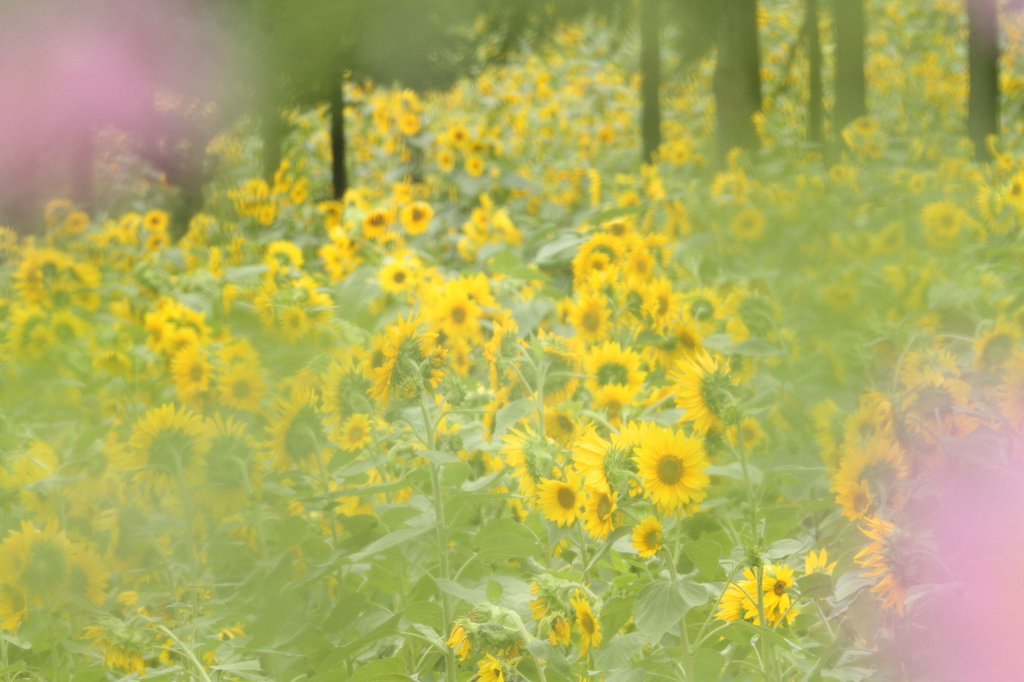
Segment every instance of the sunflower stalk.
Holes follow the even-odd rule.
[[[684,613],[678,624],[680,635],[680,641],[683,652],[683,663],[685,675],[685,679],[689,682],[694,679],[693,657]],[[679,542],[679,534],[675,532],[675,550],[671,551],[667,548],[663,546],[662,551],[666,557],[666,561],[673,584],[678,582],[678,574],[675,565]]]

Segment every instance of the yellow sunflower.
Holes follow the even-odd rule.
[[[617,342],[607,342],[588,351],[583,362],[585,372],[588,376],[585,384],[592,394],[607,386],[615,385],[626,389],[627,401],[631,401],[642,388],[646,375],[645,371],[640,370],[641,362],[640,356],[629,347],[623,349]]]
[[[727,363],[721,363],[702,349],[690,358],[684,358],[679,361],[670,377],[674,384],[673,388],[676,406],[684,409],[683,421],[693,422],[693,427],[696,434],[702,437],[712,426],[720,426],[734,420],[735,400],[731,391],[733,382],[728,373]]]
[[[161,407],[151,409],[135,422],[126,448],[115,454],[113,464],[123,470],[136,472],[133,479],[145,489],[161,494],[180,484],[192,487],[198,486],[203,480],[205,458],[210,446],[209,434],[203,423],[203,418],[185,407],[175,410],[174,404],[166,404]]]
[[[635,454],[639,475],[642,479],[645,497],[652,499],[662,511],[671,512],[701,502],[707,494],[703,490],[710,482],[703,470],[710,464],[706,458],[703,443],[699,439],[687,436],[681,431],[652,425],[645,441],[636,449]]]
[[[434,214],[433,208],[426,201],[415,201],[403,208],[400,213],[400,220],[405,230],[408,234],[413,236],[421,234],[425,232]]]
[[[42,531],[30,521],[21,521],[21,531],[11,530],[0,546],[0,585],[6,586],[6,599],[2,615],[5,621],[21,622],[25,603],[38,606],[53,606],[66,586],[72,570],[71,555],[73,548],[63,531],[59,530],[57,520],[47,522]]]
[[[508,465],[513,468],[512,475],[517,479],[520,492],[528,498],[536,495],[543,479],[551,475],[555,464],[555,457],[559,449],[557,443],[547,437],[536,434],[531,425],[525,424],[521,430],[511,429],[502,438],[504,443],[500,451]]]
[[[238,363],[222,374],[218,383],[218,392],[220,403],[227,407],[249,412],[257,412],[260,408],[261,402],[266,391],[266,385],[261,372],[256,366]]]
[[[866,527],[860,529],[872,542],[855,556],[855,561],[868,570],[860,575],[867,577],[882,577],[870,590],[883,598],[882,608],[887,609],[892,608],[903,616],[906,592],[913,583],[914,569],[909,535],[892,524],[878,517],[865,518]]]
[[[572,525],[580,515],[580,510],[583,500],[580,491],[580,478],[571,469],[567,469],[565,475],[566,481],[543,478],[538,488],[538,504],[543,515],[550,520],[556,522],[559,526]]]
[[[575,612],[577,628],[580,634],[580,656],[584,656],[589,649],[600,647],[602,636],[600,624],[594,616],[589,602],[581,590],[577,590],[571,604]]]
[[[171,373],[178,393],[182,396],[189,395],[208,390],[213,374],[213,367],[207,358],[206,352],[197,346],[190,345],[183,348],[174,355],[171,364]]]
[[[631,535],[631,544],[641,557],[648,558],[657,554],[663,546],[663,537],[662,524],[656,516],[648,516],[635,526]]]
[[[577,338],[587,344],[599,343],[609,334],[609,322],[611,313],[607,305],[607,298],[598,292],[589,292],[581,295],[580,300],[569,308],[568,320],[575,330]]]
[[[609,493],[601,491],[591,490],[587,492],[584,512],[582,516],[584,523],[584,528],[593,539],[603,540],[615,527],[615,521],[614,517],[617,506],[618,493]]]
[[[360,450],[372,441],[372,425],[368,414],[357,413],[350,416],[340,428],[337,440],[339,447],[347,451]]]
[[[198,492],[199,501],[218,519],[235,512],[243,506],[252,490],[259,487],[259,475],[252,454],[257,448],[256,442],[247,432],[246,424],[229,416],[226,420],[218,413],[206,423],[211,445],[206,459],[205,486]]]
[[[432,320],[438,330],[449,338],[458,338],[473,342],[477,341],[481,335],[480,321],[481,311],[479,305],[470,296],[468,292],[458,281],[449,281],[445,286],[442,293],[435,300],[428,302]]]
[[[491,654],[485,654],[484,658],[478,662],[478,682],[505,682],[504,671],[502,663]]]
[[[382,266],[378,274],[378,281],[382,290],[387,293],[396,295],[412,291],[415,287],[414,271],[406,260],[398,259],[392,259]]]
[[[295,389],[290,400],[279,400],[276,409],[277,414],[271,421],[267,428],[271,438],[266,444],[267,451],[275,468],[281,472],[300,469],[312,472],[318,469],[318,460],[327,444],[327,440],[319,412],[317,395],[311,390]]]
[[[1013,354],[1015,345],[1021,336],[1021,331],[1013,324],[1005,320],[999,320],[992,329],[979,336],[973,345],[975,356],[972,362],[972,368],[976,371],[982,371],[991,372],[999,369]]]

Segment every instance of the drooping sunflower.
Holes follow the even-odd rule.
[[[733,381],[728,372],[727,362],[721,363],[702,349],[690,358],[683,358],[677,363],[675,371],[669,376],[674,384],[674,389],[676,406],[685,410],[682,419],[693,423],[693,429],[697,435],[702,436],[712,427],[730,423],[735,419],[734,410],[734,398],[732,392]]]
[[[570,643],[571,633],[571,626],[568,620],[564,617],[560,615],[556,615],[551,618],[549,633],[548,631],[549,640],[552,646],[567,645]]]
[[[97,624],[84,627],[82,633],[85,638],[93,640],[92,646],[97,648],[103,655],[103,664],[112,669],[119,669],[130,675],[134,672],[144,676],[146,669],[142,654],[152,645],[151,636],[146,629],[131,625],[113,617],[105,616]]]
[[[594,615],[589,602],[581,590],[577,590],[575,596],[571,600],[571,604],[575,612],[576,623],[580,636],[580,656],[584,656],[589,649],[600,647],[602,636],[600,624]]]
[[[379,342],[380,364],[374,360],[372,395],[385,408],[393,398],[405,400],[415,398],[427,383],[436,387],[443,376],[445,352],[435,344],[437,334],[420,332],[421,318],[412,316],[404,320],[400,315],[396,322],[388,326]]]
[[[520,492],[528,498],[536,495],[543,479],[550,476],[555,465],[555,456],[559,449],[558,445],[549,438],[536,434],[531,425],[525,424],[521,430],[511,429],[502,437],[503,445],[500,451],[508,465],[513,468],[512,476],[517,479]]]
[[[460,622],[456,622],[446,643],[446,645],[455,649],[455,655],[461,660],[465,660],[469,655],[471,648],[471,644],[464,625]]]
[[[227,407],[249,412],[254,412],[258,411],[266,391],[266,385],[262,375],[258,368],[249,364],[237,363],[221,375],[218,382],[218,394],[221,404]]]
[[[278,401],[276,415],[267,427],[271,439],[266,444],[267,452],[275,468],[282,472],[298,469],[312,472],[318,469],[318,460],[327,444],[327,439],[319,412],[317,394],[309,389],[295,388],[290,399]]]
[[[554,479],[543,478],[538,488],[538,504],[543,515],[550,520],[556,522],[559,526],[572,525],[580,515],[580,508],[583,502],[583,497],[580,490],[580,478],[570,469],[566,469],[565,481]]]
[[[617,509],[617,501],[618,493],[608,493],[603,491],[588,490],[583,516],[584,528],[593,539],[604,540],[615,527],[615,513]]]
[[[648,516],[635,526],[631,535],[631,544],[641,557],[648,558],[654,556],[663,546],[662,524],[656,516]]]
[[[882,577],[870,590],[883,598],[882,608],[886,609],[893,608],[898,614],[903,615],[907,590],[914,584],[916,568],[910,535],[893,524],[876,516],[864,519],[866,526],[860,529],[872,542],[855,556],[855,561],[868,570],[860,575],[867,577]]]
[[[484,658],[478,662],[478,682],[503,682],[505,681],[503,664],[491,654],[485,654]]]
[[[643,481],[644,495],[654,501],[662,511],[673,512],[698,503],[707,495],[703,490],[711,482],[703,470],[710,464],[706,458],[703,443],[699,439],[686,436],[683,432],[658,426],[652,426],[645,441],[636,449],[635,454],[639,475]]]
[[[123,470],[136,472],[133,479],[145,489],[161,494],[179,485],[198,486],[203,480],[205,458],[210,446],[208,431],[204,427],[203,418],[185,407],[175,410],[174,404],[166,404],[161,407],[148,410],[133,426],[127,448],[116,454],[112,464]]]

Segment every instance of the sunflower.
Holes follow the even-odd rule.
[[[392,259],[382,266],[378,274],[378,281],[382,290],[387,293],[396,295],[409,292],[415,288],[414,272],[407,261],[398,259]]]
[[[969,220],[969,215],[964,209],[949,201],[941,201],[928,204],[922,209],[920,217],[923,227],[922,231],[929,246],[939,250],[947,250],[953,247],[964,223]]]
[[[635,526],[631,535],[631,544],[640,556],[646,558],[654,556],[663,547],[663,537],[662,524],[656,516],[648,516]]]
[[[358,413],[350,416],[340,428],[337,443],[343,450],[350,451],[360,450],[372,441],[372,427],[369,415]]]
[[[610,494],[614,491],[623,492],[634,468],[631,460],[632,446],[622,441],[620,434],[615,434],[610,442],[599,436],[593,427],[589,427],[581,436],[572,450],[574,468],[584,479],[585,487],[589,490]]]
[[[897,440],[877,435],[862,449],[852,445],[847,446],[841,459],[839,470],[834,474],[832,490],[837,493],[837,501],[843,508],[843,515],[853,520],[873,511],[871,504],[875,499],[882,505],[898,502],[903,480],[909,477],[909,464],[907,455]]]
[[[846,416],[830,398],[812,407],[811,414],[814,425],[815,439],[822,449],[821,456],[830,469],[838,469],[840,450],[839,445],[844,439],[844,425]]]
[[[587,492],[584,512],[582,516],[584,523],[584,528],[593,539],[603,540],[615,527],[614,514],[617,508],[618,493],[609,493],[601,491],[591,490]]]
[[[548,635],[551,646],[566,645],[570,644],[571,632],[571,626],[568,620],[560,615],[557,615],[552,618]]]
[[[245,502],[252,489],[258,486],[259,479],[251,454],[257,449],[257,444],[247,432],[246,424],[229,416],[226,420],[218,413],[206,423],[211,445],[206,461],[206,485],[199,491],[199,499],[218,519],[238,510]]]
[[[399,316],[396,322],[388,326],[379,342],[380,364],[374,362],[372,395],[383,407],[387,407],[393,397],[405,400],[417,397],[427,383],[436,388],[442,378],[445,352],[435,345],[436,334],[419,332],[420,318],[411,316],[404,320]]]
[[[213,368],[204,351],[197,346],[186,346],[175,354],[171,362],[171,373],[178,393],[182,396],[191,395],[208,390],[213,374]]]
[[[28,604],[23,591],[6,584],[0,584],[0,628],[12,631],[16,629],[20,623],[28,618]]]
[[[56,520],[51,520],[41,530],[29,521],[21,521],[21,531],[11,530],[0,546],[0,585],[5,585],[9,590],[7,607],[2,614],[5,620],[21,620],[18,615],[23,609],[18,608],[23,600],[31,605],[45,606],[54,604],[61,593],[66,587],[72,569],[71,556],[73,548],[64,533],[60,531]]]
[[[864,577],[882,577],[870,590],[883,598],[882,609],[894,608],[901,616],[904,612],[904,602],[907,590],[911,587],[916,573],[910,535],[877,516],[864,519],[866,526],[860,529],[873,542],[855,556],[855,561],[868,570],[860,575]]]
[[[504,669],[503,664],[491,654],[485,654],[483,658],[478,663],[478,682],[505,682]]]
[[[745,241],[750,241],[758,239],[764,231],[765,222],[765,218],[762,212],[753,206],[748,206],[741,210],[733,219],[731,225],[731,229],[733,234],[737,239]]]
[[[818,552],[810,551],[805,558],[805,575],[819,572],[824,573],[831,574],[837,564],[836,560],[829,565],[827,549],[823,549]]]
[[[1005,320],[999,320],[992,329],[979,336],[973,345],[975,356],[972,362],[972,368],[976,371],[982,371],[991,372],[997,370],[1013,355],[1014,347],[1021,336],[1021,332],[1016,326]]]
[[[611,314],[608,308],[606,297],[597,292],[589,292],[581,295],[580,300],[571,307],[568,314],[568,321],[575,329],[577,338],[587,344],[597,343],[603,340],[608,334],[608,325]]]
[[[620,424],[620,418],[622,409],[633,404],[634,392],[627,386],[616,384],[599,387],[593,395],[593,405],[606,411],[610,423],[616,426]]]
[[[576,624],[580,634],[580,654],[581,658],[590,648],[597,648],[601,645],[602,636],[600,624],[594,616],[590,605],[582,591],[577,590],[571,604],[575,612]]]
[[[400,215],[400,219],[405,230],[408,234],[413,236],[421,234],[425,232],[434,214],[433,208],[426,201],[416,201],[402,208]]]
[[[845,482],[834,486],[833,490],[836,494],[836,502],[842,509],[842,515],[851,521],[859,519],[874,511],[874,502],[868,482],[864,480]]]
[[[259,411],[261,402],[266,390],[266,385],[261,372],[253,365],[238,363],[223,374],[220,378],[218,384],[218,392],[220,403],[227,407],[249,412]]]
[[[73,595],[79,599],[84,599],[94,604],[102,604],[105,599],[105,595],[109,573],[101,558],[92,548],[80,543],[72,543],[68,557],[69,561],[69,575],[64,588],[69,595]]]
[[[571,410],[564,410],[553,407],[544,407],[544,416],[545,435],[562,446],[567,447],[576,441],[579,434],[580,424],[573,418]]]
[[[673,291],[671,280],[661,277],[651,281],[642,289],[641,300],[641,310],[652,329],[660,331],[666,328],[675,313],[679,310],[681,303],[681,295]]]
[[[458,338],[473,342],[481,337],[480,321],[481,310],[476,301],[471,298],[466,288],[457,281],[450,281],[445,286],[443,292],[435,300],[428,303],[432,316],[432,320],[438,330],[449,338]]]
[[[169,224],[170,216],[166,211],[154,209],[147,212],[142,219],[142,224],[145,229],[150,232],[162,232],[166,230]]]
[[[311,390],[298,388],[292,391],[291,400],[279,400],[276,409],[277,415],[266,428],[272,438],[266,443],[267,451],[276,469],[283,472],[295,469],[301,469],[312,472],[318,468],[317,458],[321,456],[327,440],[319,413],[317,395]]]
[[[785,617],[788,621],[795,617],[793,606],[794,601],[788,590],[794,586],[793,569],[786,565],[772,565],[764,566],[762,580],[764,593],[763,602],[767,621],[773,625],[779,622]]]
[[[367,353],[360,346],[353,346],[344,349],[338,353],[321,379],[322,409],[325,415],[325,423],[332,427],[339,426],[350,412],[357,411],[365,412],[370,406],[367,397],[370,385],[367,375],[370,359]]]
[[[85,638],[93,640],[92,646],[100,650],[103,655],[103,664],[112,669],[119,669],[128,674],[137,673],[144,675],[146,671],[143,654],[152,644],[150,635],[146,629],[132,626],[118,619],[108,616],[103,616],[98,624],[87,626],[81,632]]]
[[[709,478],[703,471],[709,464],[706,458],[703,444],[699,439],[685,436],[681,431],[652,425],[645,440],[637,449],[635,454],[639,475],[642,479],[645,497],[652,499],[663,511],[670,512],[698,503],[707,495],[703,490],[709,483]]]
[[[133,425],[127,448],[116,454],[114,464],[122,470],[135,472],[134,480],[145,488],[159,494],[166,492],[175,485],[197,486],[202,481],[206,454],[210,447],[209,434],[204,427],[203,418],[185,407],[175,410],[174,404],[166,404],[159,408],[151,408]]]
[[[538,504],[543,515],[550,520],[556,522],[559,526],[572,525],[580,515],[579,509],[583,502],[580,490],[580,478],[571,469],[567,469],[565,475],[566,481],[554,479],[543,478],[538,488]]]
[[[623,349],[617,342],[607,342],[591,349],[583,359],[584,372],[589,375],[585,384],[592,394],[607,386],[618,386],[626,389],[627,401],[631,401],[642,388],[646,373],[640,369],[641,363],[640,356],[630,348]]]
[[[733,422],[736,418],[735,399],[732,392],[733,382],[728,372],[727,362],[720,363],[703,349],[690,358],[683,358],[676,364],[676,370],[669,376],[674,384],[676,406],[685,410],[682,419],[693,423],[693,429],[697,435],[702,436],[712,427]]]
[[[456,622],[447,641],[447,646],[452,647],[455,651],[455,655],[461,660],[465,660],[469,655],[471,648],[471,644],[465,628],[462,623]]]
[[[366,214],[362,222],[362,226],[363,236],[367,239],[374,239],[381,236],[393,220],[392,214],[389,210],[383,209],[375,209]]]
[[[468,175],[473,177],[477,177],[481,175],[485,168],[485,162],[481,157],[475,154],[473,154],[466,157],[465,162],[465,169]]]
[[[513,468],[512,475],[517,479],[520,492],[528,498],[536,495],[543,479],[551,475],[555,464],[555,457],[560,448],[552,439],[537,435],[530,424],[526,424],[521,430],[511,429],[502,438],[504,443],[500,451],[508,465]]]

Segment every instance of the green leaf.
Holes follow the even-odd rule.
[[[602,630],[606,636],[618,632],[628,621],[632,615],[636,596],[631,595],[622,597],[614,597],[606,601],[600,612],[600,619]]]
[[[486,594],[484,590],[474,589],[467,588],[453,581],[440,578],[436,579],[437,588],[444,592],[463,600],[470,604],[474,604],[486,600]]]
[[[534,401],[530,399],[519,399],[508,404],[499,409],[495,417],[495,426],[492,439],[497,442],[508,429],[516,424],[534,409]]]
[[[504,592],[504,589],[502,585],[494,580],[488,580],[486,591],[487,599],[492,602],[496,602],[500,599]]]
[[[471,466],[466,462],[460,460],[456,460],[444,466],[441,473],[443,481],[447,485],[458,488],[467,480],[472,470]]]
[[[402,680],[408,678],[405,674],[406,666],[406,661],[404,657],[395,657],[375,660],[365,664],[356,670],[349,679],[349,682],[361,682]]]
[[[410,603],[405,609],[403,613],[404,617],[410,622],[429,626],[437,630],[444,628],[443,621],[443,613],[441,605],[435,602],[423,600]]]
[[[730,353],[734,354],[758,357],[776,356],[783,355],[783,351],[765,339],[759,338],[749,338],[737,344],[730,349]]]
[[[542,553],[543,549],[538,541],[516,534],[497,534],[486,537],[480,544],[480,557],[490,559],[503,559],[536,556]]]
[[[637,596],[633,616],[639,631],[653,644],[659,643],[665,633],[683,617],[690,607],[677,585],[667,580],[658,580],[645,587]]]
[[[832,576],[823,572],[816,572],[802,577],[797,580],[797,584],[800,590],[801,596],[810,599],[823,599],[832,596],[833,592]]]
[[[556,649],[547,642],[541,639],[534,639],[527,647],[530,653],[536,658],[543,661],[554,670],[564,677],[571,678],[571,666],[568,660]]]
[[[452,453],[434,450],[416,450],[414,454],[424,458],[436,465],[443,465],[451,462],[458,461],[458,457]]]
[[[772,543],[765,552],[765,556],[771,559],[779,559],[787,557],[800,552],[802,548],[802,543],[794,539],[781,539]]]
[[[724,570],[718,562],[723,550],[719,544],[709,540],[695,540],[687,543],[683,546],[683,551],[686,555],[699,570],[702,576],[708,581],[724,580],[726,576]]]
[[[709,475],[716,475],[743,481],[744,477],[742,466],[740,462],[733,462],[726,465],[713,465],[705,468],[704,472]],[[753,485],[758,485],[762,482],[763,474],[759,469],[752,465],[748,465],[748,469],[750,480]]]
[[[701,606],[707,602],[709,598],[707,590],[700,584],[686,578],[679,578],[675,584],[676,588],[683,599],[690,608]]]
[[[354,561],[370,557],[389,548],[408,541],[425,533],[431,529],[431,525],[423,527],[400,529],[387,534],[373,542],[362,550],[351,555],[349,558]]]
[[[618,633],[608,642],[594,652],[594,661],[601,670],[615,670],[625,667],[632,658],[643,649],[646,643],[645,637],[641,633],[634,632],[629,634]]]
[[[724,656],[720,653],[712,649],[704,648],[695,652],[693,659],[693,666],[695,682],[716,682],[719,678],[720,674],[726,663]]]

